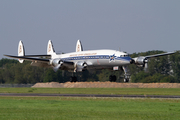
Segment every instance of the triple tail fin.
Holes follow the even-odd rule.
[[[22,41],[20,39],[18,47],[18,56],[24,56],[25,54],[24,46]],[[19,62],[22,63],[23,63],[24,60],[20,59],[19,58]]]
[[[49,40],[47,47],[47,55],[50,55],[55,54],[55,51],[51,40]]]
[[[83,51],[83,48],[80,40],[78,40],[76,46],[76,52],[80,52]]]

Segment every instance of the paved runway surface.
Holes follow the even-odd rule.
[[[40,93],[28,93],[30,94],[26,93],[0,93],[0,96],[38,96],[53,97],[59,96],[70,97],[117,97],[132,98],[180,98],[180,96],[175,96],[169,95],[171,96],[167,95],[108,95],[92,94],[56,94]]]

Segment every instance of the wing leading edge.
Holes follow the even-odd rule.
[[[58,60],[60,61],[62,62],[58,62],[57,64],[55,63],[56,64],[51,63],[55,61],[50,59],[35,58],[31,58],[31,57],[35,57],[35,56],[38,57],[40,56],[38,55],[39,56],[33,55],[29,55],[30,57],[24,56],[17,56],[7,55],[3,55],[5,56],[13,58],[25,60],[32,61],[31,65],[35,66],[50,67],[50,66],[53,67],[53,68],[56,72],[59,68],[63,67],[61,68],[65,67],[69,67],[74,65],[74,62],[67,61],[63,61],[60,59]],[[49,56],[48,54],[47,56]]]
[[[52,56],[50,55],[26,55],[22,57],[45,57],[50,58]]]
[[[157,54],[153,55],[145,56],[147,59],[157,57],[169,55],[176,53],[174,52],[169,52],[167,53]]]

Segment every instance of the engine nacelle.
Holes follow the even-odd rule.
[[[75,68],[76,72],[81,72],[85,70],[87,66],[87,63],[83,61],[80,61],[75,64]]]
[[[135,64],[140,66],[144,66],[145,64],[146,62],[147,64],[147,58],[145,57],[138,57],[133,60],[135,60]]]
[[[60,60],[62,59],[57,59],[59,58],[55,59],[54,59],[50,61],[50,64],[54,66],[55,67],[59,65],[59,63],[60,65],[62,61]]]

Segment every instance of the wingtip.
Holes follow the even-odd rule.
[[[3,56],[4,56],[8,57],[9,55],[4,54]]]

